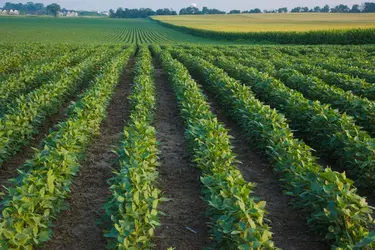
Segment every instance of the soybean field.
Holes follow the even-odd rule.
[[[375,249],[375,84],[375,45],[324,45],[281,45],[273,41],[255,42],[250,39],[218,39],[213,36],[202,36],[164,25],[150,19],[140,19],[0,17],[0,194],[0,249],[146,249],[175,250],[206,249],[291,249],[342,250]]]

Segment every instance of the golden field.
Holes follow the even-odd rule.
[[[340,13],[286,13],[280,14],[269,13],[265,14],[248,14],[226,15],[193,15],[171,16],[156,16],[151,18],[176,25],[208,30],[234,32],[245,32],[278,31],[300,31],[319,30],[340,29],[363,28],[375,28],[375,13],[350,13],[346,14]]]

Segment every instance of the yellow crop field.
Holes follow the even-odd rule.
[[[227,15],[194,15],[172,16],[159,16],[153,17],[153,19],[177,25],[189,27],[217,31],[240,32],[269,31],[302,31],[317,30],[340,29],[363,28],[375,28],[375,13],[358,14],[352,13],[345,14],[341,13],[298,13],[276,14],[266,13],[268,14],[249,14]]]

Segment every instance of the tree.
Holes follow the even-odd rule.
[[[371,2],[365,2],[364,5],[363,12],[366,13],[370,13],[375,12],[375,3]]]
[[[338,5],[331,9],[331,12],[334,13],[347,13],[351,10],[350,9],[347,5],[341,4],[339,5]]]
[[[209,14],[209,9],[207,7],[203,7],[202,10],[202,14],[204,15]]]
[[[119,18],[123,18],[124,16],[124,10],[121,8],[119,8],[116,10],[115,17]]]
[[[116,17],[116,15],[113,9],[110,9],[109,12],[109,17],[112,18]]]
[[[47,11],[51,13],[52,13],[53,16],[57,17],[58,13],[61,9],[61,6],[59,4],[55,3],[54,3],[52,4],[51,4],[47,6]]]
[[[254,8],[256,9],[250,10],[250,13],[262,13],[262,11],[258,8]]]
[[[330,10],[330,6],[329,5],[325,5],[321,10],[321,12],[328,13]]]
[[[309,12],[309,8],[308,7],[304,7],[300,10],[303,12]]]
[[[231,14],[239,14],[242,12],[239,10],[232,10],[228,13]]]
[[[40,14],[44,13],[45,15],[45,8],[43,3],[35,3],[34,5],[36,10],[36,14]]]
[[[180,10],[179,14],[182,15],[194,15],[201,14],[200,10],[196,7],[190,6],[191,7],[184,8]]]
[[[287,7],[282,7],[284,8],[279,8],[278,11],[278,13],[287,13],[288,11]]]
[[[321,8],[319,6],[315,6],[317,7],[314,7],[313,11],[316,12],[321,12]]]
[[[360,13],[361,11],[360,6],[357,4],[355,4],[351,7],[353,8],[349,11],[352,13]]]
[[[296,7],[291,10],[292,13],[296,13],[301,12],[302,8],[300,7]]]

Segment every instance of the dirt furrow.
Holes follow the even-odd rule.
[[[159,170],[160,176],[160,187],[165,197],[172,199],[171,201],[161,203],[160,210],[167,215],[161,217],[161,227],[157,230],[156,249],[165,250],[169,247],[174,247],[179,250],[199,250],[209,246],[209,230],[206,224],[207,221],[204,215],[206,209],[206,205],[200,197],[201,192],[200,173],[190,162],[187,142],[184,136],[185,127],[180,117],[176,99],[169,83],[167,75],[163,70],[160,64],[155,63],[155,76],[157,99],[157,111],[155,119],[155,124],[157,132],[157,138],[160,143],[159,150],[160,150],[161,166]]]
[[[104,212],[102,208],[110,194],[107,180],[112,177],[112,168],[116,167],[115,164],[116,154],[112,152],[114,148],[120,146],[120,143],[125,122],[129,115],[129,107],[127,98],[129,94],[132,81],[132,73],[135,61],[133,57],[127,66],[115,91],[108,108],[108,113],[107,117],[101,126],[101,134],[93,140],[84,160],[81,165],[81,169],[78,176],[75,177],[72,187],[71,197],[69,198],[70,210],[63,212],[57,219],[54,224],[57,226],[53,228],[54,236],[42,249],[70,249],[91,250],[104,249],[106,244],[106,240],[103,236],[103,232],[96,222]]]
[[[274,234],[273,239],[277,247],[290,250],[303,250],[307,249],[322,250],[329,249],[328,245],[320,240],[320,238],[310,231],[304,218],[298,214],[298,212],[291,207],[289,198],[283,194],[276,175],[274,174],[268,161],[259,151],[251,147],[247,142],[240,127],[234,121],[228,117],[220,106],[214,99],[211,93],[204,91],[210,103],[212,112],[217,115],[219,121],[224,124],[226,128],[230,130],[229,133],[234,138],[230,140],[233,147],[233,152],[237,155],[237,159],[241,162],[238,166],[246,181],[256,183],[254,195],[267,202],[266,210],[268,211],[266,218],[270,220],[269,224],[272,228],[271,230]]]

